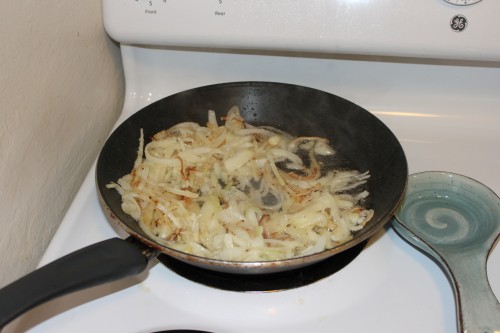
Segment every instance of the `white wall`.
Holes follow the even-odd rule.
[[[34,269],[101,146],[121,109],[124,89],[119,48],[108,37],[103,29],[100,0],[52,0],[46,1],[25,0],[19,1],[3,2],[0,14],[0,287]]]

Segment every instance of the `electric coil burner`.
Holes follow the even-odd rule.
[[[192,281],[208,286],[225,290],[242,292],[261,291],[265,292],[272,291],[280,291],[302,287],[334,274],[343,268],[356,258],[365,246],[367,241],[361,243],[343,252],[314,264],[294,270],[282,272],[265,274],[253,275],[232,274],[213,271],[208,270],[184,263],[166,255],[160,255],[158,259],[163,264],[175,273]]]

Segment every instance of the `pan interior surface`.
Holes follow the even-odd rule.
[[[197,266],[223,272],[252,274],[269,273],[293,269],[311,264],[345,250],[367,239],[382,227],[390,218],[401,201],[408,175],[407,163],[402,147],[392,132],[376,117],[356,104],[335,95],[311,88],[289,84],[268,82],[237,82],[200,87],[166,97],[142,109],[123,122],[109,137],[102,150],[97,163],[96,180],[101,203],[108,218],[118,221],[127,231],[147,244],[175,258]],[[235,105],[239,107],[242,116],[249,123],[256,126],[262,125],[274,127],[296,136],[315,136],[328,138],[336,153],[336,167],[356,169],[361,172],[369,171],[371,176],[367,185],[370,195],[369,205],[375,212],[371,221],[362,229],[355,233],[352,240],[335,248],[304,257],[268,262],[237,262],[214,260],[186,254],[158,244],[145,234],[136,221],[121,209],[121,196],[113,189],[108,189],[106,185],[115,181],[132,170],[137,154],[140,129],[143,129],[146,144],[152,135],[179,123],[190,121],[206,125],[208,109],[215,111],[218,117],[225,116],[230,108]]]

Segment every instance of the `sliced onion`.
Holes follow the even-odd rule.
[[[225,124],[218,126],[216,112],[210,110],[206,127],[190,122],[181,123],[154,135],[152,141],[145,145],[142,129],[140,133],[138,155],[131,173],[108,185],[112,189],[116,189],[121,196],[124,211],[138,221],[143,230],[160,243],[184,252],[214,259],[245,261],[286,259],[319,252],[350,240],[353,231],[363,228],[374,213],[358,204],[369,196],[368,191],[361,186],[370,178],[368,172],[362,173],[355,170],[323,170],[315,157],[333,155],[334,151],[326,139],[315,137],[292,138],[289,134],[270,127],[256,127],[245,123],[236,106],[227,113]]]
[[[228,172],[232,172],[238,168],[242,166],[249,161],[254,157],[254,152],[250,150],[246,149],[236,153],[235,155],[228,158],[224,160],[224,165],[226,169]]]

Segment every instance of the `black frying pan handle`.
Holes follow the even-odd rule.
[[[0,290],[0,329],[18,316],[40,304],[65,294],[138,274],[146,269],[149,259],[157,255],[156,251],[149,248],[130,237],[126,241],[115,237],[89,246],[69,254],[42,267],[16,281]]]

